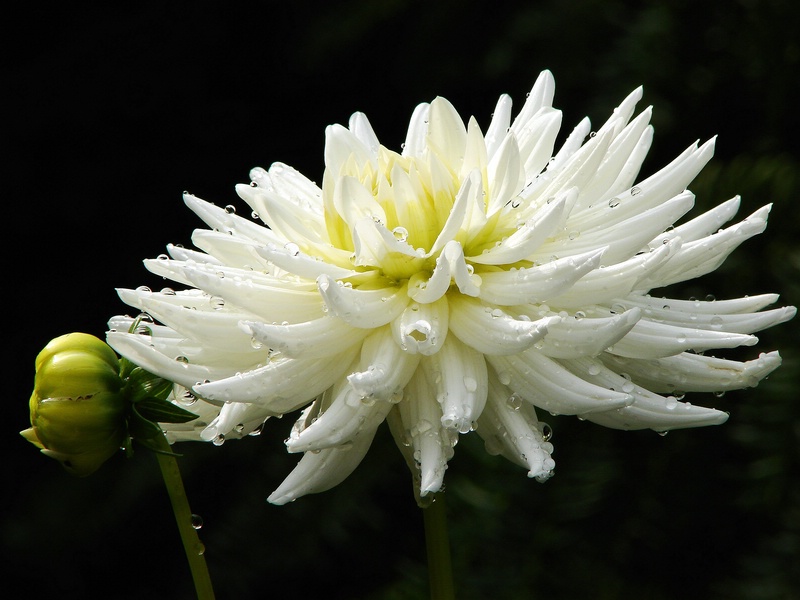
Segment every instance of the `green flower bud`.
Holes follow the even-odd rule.
[[[32,427],[21,432],[23,437],[41,449],[42,453],[59,461],[70,473],[80,476],[87,476],[95,471],[120,448],[127,436],[126,421],[126,404],[122,391],[124,383],[120,376],[119,360],[112,349],[96,337],[81,333],[71,333],[54,339],[37,355],[34,390],[30,399],[30,417]]]

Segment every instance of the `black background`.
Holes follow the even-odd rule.
[[[656,138],[643,174],[659,168],[692,142],[719,134],[717,156],[692,187],[700,211],[741,192],[741,218],[767,202],[775,202],[767,234],[747,243],[717,273],[668,292],[682,298],[713,293],[720,298],[779,291],[785,304],[800,303],[798,235],[800,20],[793,2],[645,2],[599,1],[506,3],[404,0],[315,3],[304,1],[249,4],[207,1],[119,6],[38,5],[3,17],[2,26],[4,285],[6,403],[11,411],[3,420],[2,562],[8,570],[1,589],[24,589],[29,598],[191,598],[191,581],[154,458],[142,450],[131,461],[117,456],[89,479],[73,479],[16,434],[27,425],[34,356],[50,338],[73,330],[103,336],[108,317],[127,311],[113,288],[160,284],[139,262],[162,252],[167,242],[189,244],[192,229],[201,224],[180,201],[184,189],[215,203],[244,205],[232,191],[252,167],[283,161],[320,181],[325,126],[363,110],[386,147],[399,148],[413,107],[440,94],[485,128],[499,93],[510,93],[519,107],[540,69],[552,69],[567,132],[586,114],[598,125],[631,89],[645,85],[643,107],[653,103]],[[800,516],[797,326],[794,322],[761,334],[762,344],[737,358],[780,347],[785,365],[756,390],[686,399],[733,412],[724,427],[673,432],[663,439],[652,432],[621,433],[561,417],[552,417],[557,475],[543,486],[527,479],[523,471],[485,453],[474,435],[462,439],[446,478],[457,584],[460,598],[799,598]],[[338,488],[277,508],[264,501],[297,461],[282,448],[293,419],[269,420],[263,436],[223,445],[184,445],[181,463],[190,500],[206,524],[200,532],[218,597],[420,598],[426,595],[422,526],[404,463],[384,430],[358,471]]]

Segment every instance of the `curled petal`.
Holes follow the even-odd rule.
[[[598,385],[604,385],[629,391],[634,400],[630,405],[606,411],[588,413],[581,416],[592,422],[616,429],[652,429],[656,431],[665,431],[682,428],[721,424],[727,420],[728,416],[725,412],[680,402],[675,398],[665,398],[634,384],[627,378],[608,369],[595,359],[584,358],[564,361],[564,365],[578,376],[589,380]]]
[[[718,348],[734,348],[740,346],[752,346],[758,342],[756,336],[671,325],[655,322],[644,318],[637,322],[629,333],[608,350],[616,355],[634,358],[658,358],[675,355],[688,350],[703,351]]]
[[[371,329],[387,324],[398,316],[408,304],[407,286],[380,287],[375,289],[357,289],[338,284],[332,277],[322,274],[317,280],[318,289],[329,311],[339,318],[353,327]]]
[[[373,430],[359,436],[352,442],[339,447],[326,448],[317,452],[307,452],[292,472],[268,498],[269,503],[280,505],[293,501],[304,495],[325,491],[339,484],[351,474],[363,459],[371,444],[375,431]]]
[[[420,495],[425,496],[430,493],[435,493],[441,489],[448,459],[452,456],[451,434],[441,427],[442,412],[438,403],[429,401],[433,395],[433,390],[423,369],[418,369],[407,386],[405,400],[397,405],[404,430],[402,443],[408,443],[412,451],[413,460],[419,472]]]
[[[264,366],[231,376],[192,386],[194,391],[202,398],[218,402],[241,401],[260,405],[271,414],[280,414],[292,411],[307,403],[331,386],[343,375],[358,350],[358,344],[331,357],[294,359],[277,357]]]
[[[763,207],[739,223],[708,236],[682,245],[680,251],[661,269],[646,281],[647,288],[660,287],[702,276],[714,270],[721,265],[730,253],[746,240],[764,231],[771,205]]]
[[[516,354],[529,348],[544,337],[547,332],[549,324],[559,321],[560,317],[547,317],[535,321],[515,319],[500,309],[464,297],[454,296],[450,301],[450,330],[464,343],[487,355],[501,355]]]
[[[546,425],[538,420],[534,407],[523,401],[493,376],[489,377],[489,392],[486,405],[478,421],[479,425],[477,432],[484,440],[487,451],[491,454],[501,454],[512,462],[528,469],[528,477],[535,478],[541,482],[546,481],[552,474],[555,464],[551,456],[554,447],[543,435]]]
[[[674,356],[647,360],[635,358],[628,358],[607,354],[601,357],[604,363],[615,371],[627,373],[637,384],[655,392],[674,393],[678,390],[685,392],[721,392],[755,386],[781,364],[781,358],[778,352],[763,353],[756,359],[745,362],[741,362],[685,352]]]
[[[440,350],[447,336],[449,319],[449,311],[447,297],[443,296],[435,302],[426,304],[411,303],[391,324],[394,340],[403,351],[412,354],[432,355]]]
[[[439,352],[422,360],[422,366],[425,371],[428,383],[435,392],[435,397],[442,410],[441,425],[446,429],[466,433],[472,430],[474,422],[483,410],[486,400],[488,380],[487,369],[484,357],[474,349],[462,343],[453,336],[449,336]]]
[[[557,414],[583,414],[591,412],[612,410],[626,406],[634,400],[629,393],[594,384],[579,376],[575,375],[562,366],[561,361],[557,362],[544,356],[534,349],[519,354],[508,356],[488,356],[487,360],[498,374],[498,379],[525,399],[536,406]]]
[[[361,397],[385,401],[395,401],[402,396],[403,389],[415,371],[421,358],[420,354],[411,354],[402,350],[394,340],[391,328],[383,327],[370,334],[365,340],[361,350],[361,360],[359,366],[359,371],[354,372],[347,376],[347,380],[352,388],[359,393]]]
[[[467,257],[472,263],[492,265],[511,264],[528,257],[551,235],[561,219],[567,200],[565,196],[548,205],[506,239],[476,255]]]
[[[589,318],[585,316],[567,317],[548,325],[548,333],[545,337],[540,351],[545,355],[552,358],[575,358],[585,356],[597,356],[607,348],[622,339],[634,326],[640,319],[642,314],[641,310],[635,308],[622,314],[604,318]]]
[[[571,288],[576,282],[588,273],[599,267],[604,249],[590,251],[580,255],[567,257],[529,268],[481,272],[480,298],[487,302],[504,306],[543,302],[555,297]]]
[[[272,324],[255,321],[242,321],[240,325],[241,329],[268,348],[289,357],[316,358],[324,357],[341,352],[362,340],[368,334],[367,330],[353,327],[337,317],[331,316],[324,316],[318,319],[295,324]]]
[[[294,432],[286,442],[287,448],[290,452],[318,451],[325,448],[336,447],[353,442],[361,435],[367,434],[371,438],[375,429],[385,418],[392,406],[389,402],[377,401],[373,398],[364,397],[350,385],[346,383],[328,389],[324,395],[331,397],[322,401],[326,406],[313,422],[299,432]],[[351,364],[350,370],[356,366]]]
[[[231,373],[231,368],[215,367],[189,361],[176,360],[185,353],[175,344],[166,344],[153,339],[149,336],[127,333],[119,331],[109,331],[106,336],[108,344],[118,353],[144,369],[161,377],[189,388],[193,386],[199,381],[228,377]],[[168,347],[174,347],[171,353]]]

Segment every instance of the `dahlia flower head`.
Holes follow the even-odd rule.
[[[763,353],[745,363],[712,356],[707,351],[756,344],[754,333],[794,317],[794,307],[761,310],[778,300],[774,293],[722,300],[677,300],[649,294],[651,290],[704,275],[717,268],[738,245],[765,229],[769,205],[725,228],[740,206],[738,196],[675,226],[694,206],[694,195],[686,188],[713,154],[714,140],[691,146],[657,173],[635,183],[653,136],[650,107],[633,117],[642,89],[630,93],[596,132],[585,118],[555,151],[562,113],[553,107],[554,79],[548,71],[542,72],[514,120],[510,97],[501,95],[485,134],[473,117],[466,124],[444,97],[416,106],[400,154],[381,145],[364,113],[354,113],[347,126],[327,127],[322,187],[283,163],[251,170],[251,183],[235,189],[252,210],[252,220],[185,193],[184,201],[209,227],[193,232],[194,250],[169,244],[168,253],[144,262],[148,270],[181,286],[152,291],[146,287],[118,290],[123,301],[153,318],[131,332],[132,317],[112,317],[107,342],[124,357],[174,383],[172,400],[200,416],[190,423],[162,425],[170,441],[201,440],[216,443],[259,433],[266,418],[301,411],[286,440],[288,451],[304,455],[268,501],[279,504],[336,486],[358,466],[384,420],[408,462],[420,497],[439,491],[459,436],[475,431],[491,454],[501,454],[541,482],[553,474],[551,430],[539,417],[544,413],[572,415],[608,427],[659,431],[724,423],[728,413],[680,401],[686,392],[721,392],[754,386],[781,364],[778,352]]]

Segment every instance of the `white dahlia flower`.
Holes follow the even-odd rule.
[[[336,124],[327,128],[322,188],[285,164],[251,171],[251,185],[237,185],[237,192],[267,227],[186,193],[183,200],[210,228],[195,231],[192,240],[199,251],[169,245],[167,254],[144,262],[150,271],[189,288],[181,291],[119,290],[122,300],[159,321],[130,334],[128,317],[113,317],[107,342],[122,355],[175,384],[173,399],[201,416],[191,423],[163,425],[170,440],[222,441],[258,432],[265,419],[303,409],[286,442],[289,451],[303,453],[302,460],[268,500],[278,504],[337,485],[358,466],[383,420],[412,466],[421,497],[439,490],[459,435],[475,430],[490,451],[527,468],[529,477],[546,480],[554,469],[549,427],[539,420],[539,411],[572,415],[612,428],[667,430],[724,423],[728,413],[679,401],[685,392],[717,392],[754,386],[781,363],[776,351],[744,363],[713,357],[703,352],[757,343],[753,333],[792,318],[795,308],[760,310],[778,299],[772,293],[729,300],[677,300],[651,296],[648,291],[714,271],[737,245],[765,229],[769,205],[730,227],[719,228],[737,213],[738,197],[673,227],[695,204],[686,187],[713,154],[713,141],[691,146],[662,170],[635,184],[652,139],[649,107],[632,119],[641,88],[629,95],[595,133],[585,118],[554,153],[562,113],[552,107],[554,80],[544,71],[512,123],[510,97],[501,96],[485,135],[473,118],[465,125],[448,100],[439,98],[416,107],[400,154],[382,147],[364,114],[354,113],[347,128]]]

